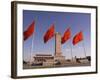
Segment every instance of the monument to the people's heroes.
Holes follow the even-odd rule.
[[[60,60],[65,60],[65,56],[63,56],[61,49],[61,34],[58,32],[56,32],[55,35],[55,52],[54,59],[57,60],[62,61]]]
[[[55,38],[55,49],[54,56],[53,56],[50,54],[37,54],[32,58],[34,58],[34,62],[37,63],[42,62],[43,64],[44,66],[44,64],[47,65],[53,65],[55,61],[56,62],[57,61],[63,63],[65,62],[65,56],[63,56],[61,49],[61,45],[62,47],[61,42],[61,34],[57,32],[56,32],[54,36]]]

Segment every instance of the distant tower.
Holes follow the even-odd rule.
[[[61,49],[61,34],[57,32],[55,34],[55,56],[62,56]]]
[[[62,54],[61,47],[61,34],[57,32],[55,34],[55,56],[54,54],[55,60],[60,60],[58,61],[65,60],[65,58]]]

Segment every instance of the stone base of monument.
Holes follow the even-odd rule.
[[[57,56],[55,57],[54,57],[56,64],[54,65],[65,66],[66,66],[67,62],[65,58],[65,56]]]

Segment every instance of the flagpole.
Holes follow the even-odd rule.
[[[30,57],[30,68],[32,63],[32,59],[33,57],[32,58],[33,49],[34,39],[34,35],[33,34],[34,33],[35,35],[35,29],[34,32],[32,33],[32,38],[31,46]]]
[[[71,44],[70,43],[71,54],[72,62],[73,60],[72,48]]]
[[[84,54],[86,58],[86,51],[84,46],[84,42],[82,42],[83,50],[84,48]]]
[[[32,58],[33,48],[34,36],[32,33],[32,38],[31,47],[30,58],[30,64],[32,64]]]

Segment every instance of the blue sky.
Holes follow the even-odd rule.
[[[43,37],[45,33],[48,29],[50,26],[50,25],[54,24],[55,28],[56,33],[57,32],[60,32],[62,36],[63,35],[65,31],[69,26],[71,29],[71,37],[66,43],[62,45],[62,54],[68,59],[72,58],[71,57],[71,50],[72,48],[72,52],[73,56],[82,57],[84,57],[84,53],[83,42],[84,44],[85,50],[87,55],[91,55],[91,48],[90,50],[91,45],[90,42],[91,44],[90,36],[91,24],[90,20],[91,22],[91,14],[87,13],[77,13],[71,12],[73,13],[69,12],[59,12],[43,11],[23,10],[23,32],[25,31],[32,22],[33,21],[35,21],[35,31],[33,35],[34,36],[33,43],[32,55],[34,55],[38,53],[41,54],[50,54],[54,55],[55,45],[55,39],[54,37],[51,39],[45,44],[43,40]],[[32,41],[32,35],[31,37],[27,39],[27,40],[22,43],[24,43],[23,48],[23,59],[28,61],[30,57],[30,53]],[[73,47],[72,41],[73,37],[79,32],[82,31],[83,31],[84,40],[74,46]]]

